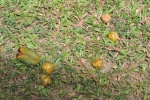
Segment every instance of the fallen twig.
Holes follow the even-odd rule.
[[[74,55],[80,63],[87,71],[96,83],[100,86],[102,86],[96,78],[92,73],[83,62],[83,61],[80,60],[76,54],[74,54]]]

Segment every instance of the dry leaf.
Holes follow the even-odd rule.
[[[113,63],[109,62],[104,62],[104,68],[102,70],[103,73],[106,73],[112,71],[112,67],[110,66],[113,66]]]
[[[121,50],[121,49],[116,47],[110,46],[109,46],[105,48],[108,50],[115,51],[116,51],[120,52]]]
[[[119,68],[115,65],[111,67],[114,69]]]

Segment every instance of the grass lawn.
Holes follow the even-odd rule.
[[[0,0],[0,100],[150,100],[150,4],[149,0]],[[41,59],[37,65],[33,66],[28,64],[22,63],[15,58],[19,47],[27,47],[33,49],[41,56]],[[41,83],[41,76],[43,73],[41,66],[46,62],[51,62],[56,66],[54,72],[50,75],[53,83],[47,87],[43,87]],[[92,67],[93,60],[97,59],[100,58],[104,60],[104,68],[96,69]],[[110,30],[118,33],[120,39],[113,43],[108,37]],[[106,25],[101,20],[101,16],[108,13],[111,17],[111,21]],[[96,78],[97,82],[92,78],[92,74]],[[86,70],[90,70],[90,73]]]

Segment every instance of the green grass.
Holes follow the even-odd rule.
[[[101,0],[22,0],[1,0],[0,3],[0,100],[49,100],[47,99],[55,100],[132,100],[137,100],[139,99],[146,100],[150,99],[150,58],[150,16],[149,0],[132,0],[128,1],[124,0],[103,0],[105,2],[100,2]],[[30,48],[36,50],[41,57],[41,60],[38,65],[34,66],[21,63],[16,58],[16,54],[19,47],[21,46]],[[55,63],[56,68],[51,76],[53,84],[45,88],[41,84],[41,75],[43,74],[41,66],[46,61]],[[104,69],[93,69],[90,65],[95,58],[103,58],[105,62],[105,66]],[[97,79],[103,86],[99,87],[98,85],[91,77],[74,55],[75,53],[87,66]],[[110,30],[116,31],[121,39],[116,42],[111,42],[107,36]],[[101,15],[107,13],[111,15],[112,19],[109,25],[106,25],[99,19]],[[119,51],[107,49],[113,47],[121,49]],[[114,65],[118,66],[116,69],[110,68]]]

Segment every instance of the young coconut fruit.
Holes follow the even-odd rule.
[[[113,31],[109,33],[108,36],[109,39],[114,42],[118,40],[119,38],[119,37],[118,33],[117,33]]]
[[[110,22],[111,18],[112,17],[108,14],[105,14],[101,16],[101,19],[103,23],[108,24]]]
[[[50,77],[51,76],[43,75],[41,79],[43,87],[44,86],[45,87],[52,84],[52,81]]]
[[[45,75],[50,75],[53,71],[55,67],[54,64],[46,62],[46,64],[45,62],[42,66],[42,70],[47,74]]]
[[[35,65],[39,62],[40,58],[41,57],[37,54],[38,53],[29,48],[21,47],[18,49],[18,52],[16,56],[18,60],[21,60],[19,61],[24,62],[30,64]]]
[[[94,68],[103,68],[104,67],[104,63],[103,59],[99,58],[99,59],[94,60],[92,64]]]

